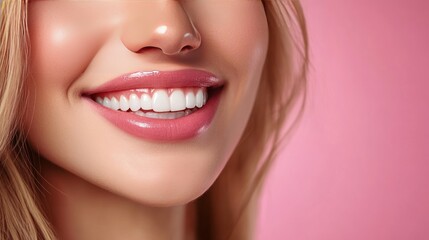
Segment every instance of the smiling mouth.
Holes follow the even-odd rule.
[[[211,73],[201,70],[185,69],[174,71],[164,71],[136,72],[120,76],[98,87],[85,91],[82,97],[99,114],[116,127],[134,136],[157,141],[174,141],[192,138],[207,131],[215,115],[226,82]]]
[[[190,88],[151,89],[147,88],[115,92],[93,94],[90,98],[99,104],[109,109],[116,111],[128,112],[133,113],[139,116],[156,119],[175,119],[187,116],[193,113],[206,105],[210,94],[211,95],[219,89],[216,88],[196,87]]]

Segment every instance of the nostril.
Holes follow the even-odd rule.
[[[183,47],[182,48],[180,51],[181,53],[185,53],[190,51],[194,49],[195,48],[189,45],[187,45]]]
[[[141,53],[143,53],[154,52],[162,50],[161,51],[163,50],[157,47],[149,46],[146,47],[144,47],[137,51],[135,52],[140,54]]]

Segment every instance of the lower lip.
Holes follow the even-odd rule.
[[[159,141],[173,141],[189,139],[197,136],[205,132],[208,128],[216,112],[220,98],[221,91],[218,91],[212,95],[204,106],[191,114],[177,119],[156,119],[139,116],[130,112],[124,112],[112,110],[101,105],[88,98],[86,98],[99,114],[120,129],[134,136],[145,139]]]

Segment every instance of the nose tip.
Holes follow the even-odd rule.
[[[121,39],[124,45],[131,51],[136,53],[140,53],[152,48],[161,50],[164,55],[174,55],[186,53],[199,48],[201,44],[201,35],[179,1],[141,1],[145,4],[140,6],[134,5],[129,7],[124,15],[126,16],[125,26],[123,28]]]
[[[156,28],[152,38],[153,45],[152,47],[159,48],[164,54],[169,55],[174,55],[191,51],[199,48],[201,44],[201,35],[191,22],[189,22],[190,26],[182,27],[176,27],[165,25],[160,26]]]

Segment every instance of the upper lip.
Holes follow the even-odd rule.
[[[85,92],[85,95],[89,95],[97,93],[130,90],[134,89],[153,88],[173,88],[196,87],[219,87],[223,85],[224,81],[212,73],[203,70],[189,69],[182,69],[184,70],[168,71],[139,71],[125,74],[115,78],[99,86]]]

